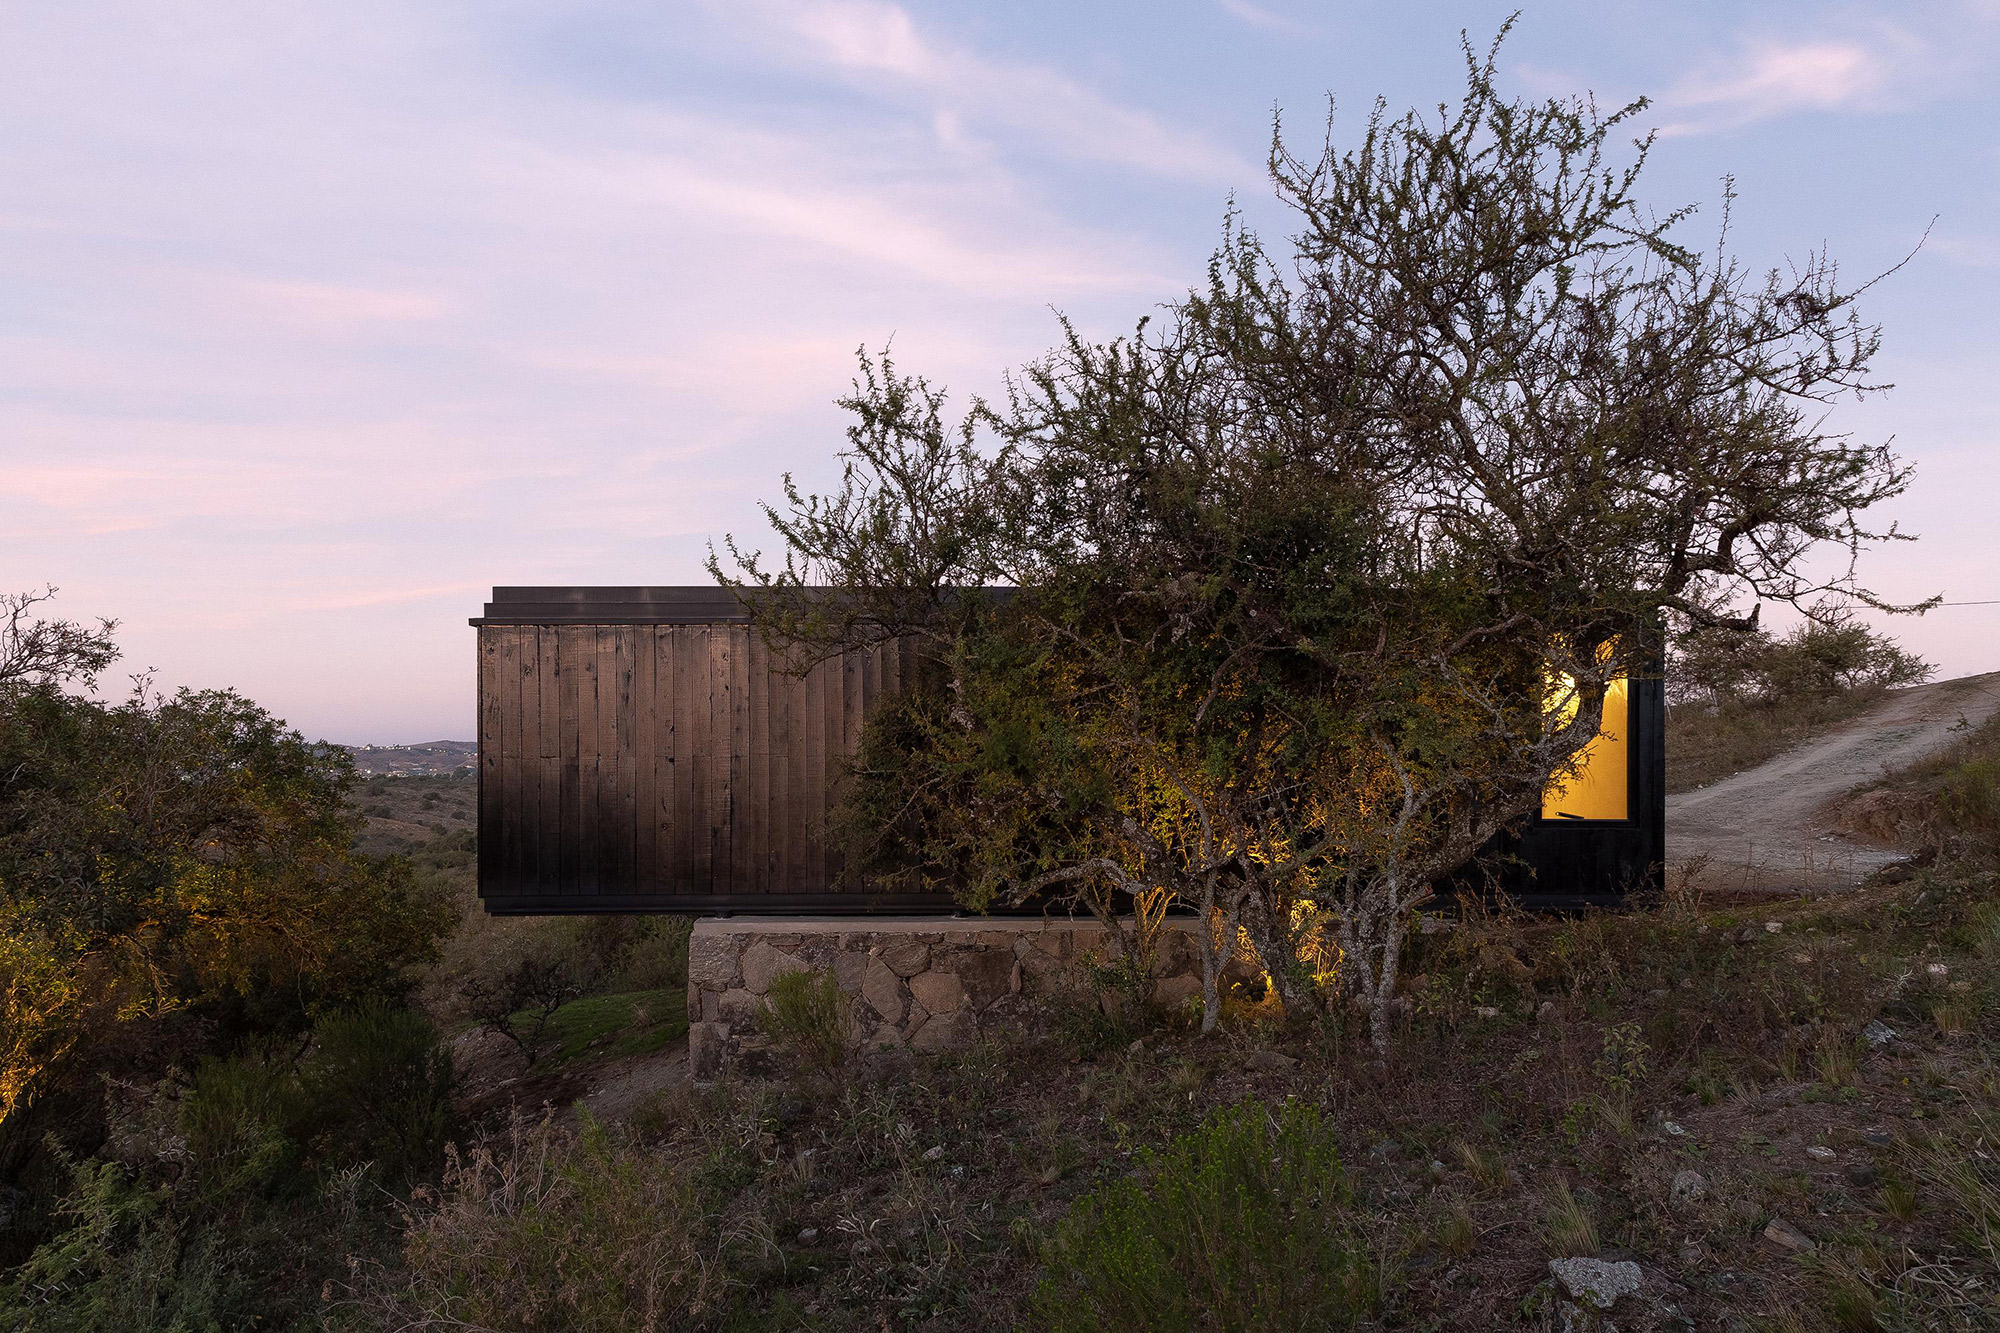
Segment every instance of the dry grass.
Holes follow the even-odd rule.
[[[1566,1181],[1558,1181],[1547,1191],[1543,1210],[1542,1233],[1550,1254],[1557,1257],[1594,1256],[1600,1253],[1602,1246],[1594,1210],[1574,1193]]]
[[[411,1200],[401,1271],[378,1273],[357,1304],[408,1327],[499,1329],[559,1328],[584,1333],[631,1330],[647,1333],[703,1327],[721,1313],[729,1282],[714,1238],[715,1226],[690,1173],[674,1169],[653,1153],[589,1121],[571,1130],[548,1116],[532,1123],[517,1116],[502,1139],[465,1155],[450,1153],[440,1186]]]

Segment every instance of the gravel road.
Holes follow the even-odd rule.
[[[1826,892],[1853,887],[1874,870],[1902,858],[1901,853],[1849,839],[1819,824],[1815,816],[1830,801],[1889,772],[1916,762],[1951,742],[1965,728],[1978,725],[2000,708],[2000,671],[1891,692],[1872,711],[1789,753],[1701,788],[1667,797],[1667,853],[1670,865],[1704,854],[1711,858],[1706,881],[1714,889],[1767,888]]]

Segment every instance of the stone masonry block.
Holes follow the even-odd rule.
[[[1010,952],[995,948],[971,951],[954,960],[954,969],[974,1009],[982,1009],[996,1000],[1019,989],[1019,965]],[[930,1006],[936,1013],[939,1006]]]
[[[959,1050],[969,1046],[977,1036],[977,1022],[970,1011],[961,1010],[953,1013],[935,1015],[920,1028],[910,1040],[912,1050],[923,1053]]]
[[[689,948],[689,985],[705,990],[720,991],[737,985],[740,979],[739,964],[739,941],[735,937],[697,933],[691,938]]]
[[[726,1025],[719,1023],[699,1022],[690,1025],[688,1035],[690,1076],[696,1079],[704,1080],[716,1077],[721,1071],[725,1061],[729,1037]]]
[[[928,1013],[940,1014],[957,1010],[965,1001],[965,989],[957,975],[949,972],[928,971],[914,976],[909,980],[910,992]]]
[[[753,1026],[758,1010],[763,1006],[760,997],[747,989],[733,988],[716,997],[716,1008],[720,1021],[735,1026]]]
[[[860,989],[862,996],[883,1021],[892,1025],[900,1022],[905,1014],[901,980],[893,970],[879,958],[871,957],[866,960],[866,966]]]
[[[861,992],[866,969],[871,960],[865,952],[843,951],[833,954],[832,967],[838,988],[846,994],[857,994]]]
[[[909,977],[924,970],[929,961],[930,947],[922,941],[905,937],[891,940],[880,946],[878,955],[886,965],[900,977]]]
[[[741,959],[741,969],[744,987],[758,995],[768,992],[771,981],[779,974],[790,971],[807,970],[809,965],[792,954],[783,952],[760,940],[744,950]]]

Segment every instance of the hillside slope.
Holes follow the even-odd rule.
[[[1823,823],[1818,813],[1829,803],[1854,788],[1927,758],[2000,710],[2000,671],[1895,691],[1868,712],[1805,745],[1761,765],[1697,789],[1667,797],[1667,850],[1671,863],[1707,856],[1709,886],[1725,890],[1755,887],[1811,892],[1852,888],[1874,870],[1898,860],[1901,853],[1850,838]]]

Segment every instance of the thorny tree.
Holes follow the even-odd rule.
[[[1649,138],[1619,161],[1612,141],[1646,104],[1603,115],[1588,100],[1506,101],[1493,87],[1496,45],[1482,58],[1466,47],[1467,90],[1458,106],[1392,119],[1378,101],[1357,148],[1297,156],[1275,127],[1269,174],[1297,229],[1288,253],[1274,252],[1232,212],[1204,285],[1123,340],[1093,344],[1065,323],[1063,345],[1010,380],[1008,399],[948,423],[942,393],[864,353],[839,491],[808,496],[786,477],[784,504],[766,510],[786,548],[776,568],[731,543],[711,571],[741,591],[770,639],[805,659],[902,635],[917,643],[925,671],[870,728],[845,805],[854,865],[952,890],[974,907],[1067,891],[1103,907],[1167,895],[1203,917],[1205,1028],[1218,1020],[1220,967],[1246,932],[1289,1007],[1309,1001],[1315,971],[1365,1011],[1381,1050],[1411,911],[1537,805],[1599,729],[1608,683],[1648,671],[1667,625],[1750,626],[1725,608],[1840,595],[1881,606],[1855,579],[1854,557],[1883,538],[1858,516],[1906,486],[1910,472],[1892,453],[1824,430],[1826,405],[1867,390],[1878,341],[1826,257],[1756,280],[1729,258],[1683,248],[1689,210],[1652,216],[1634,194]],[[1300,930],[1327,923],[1340,950],[1331,973],[1301,964]],[[1814,555],[1829,544],[1847,556],[1829,577]]]

